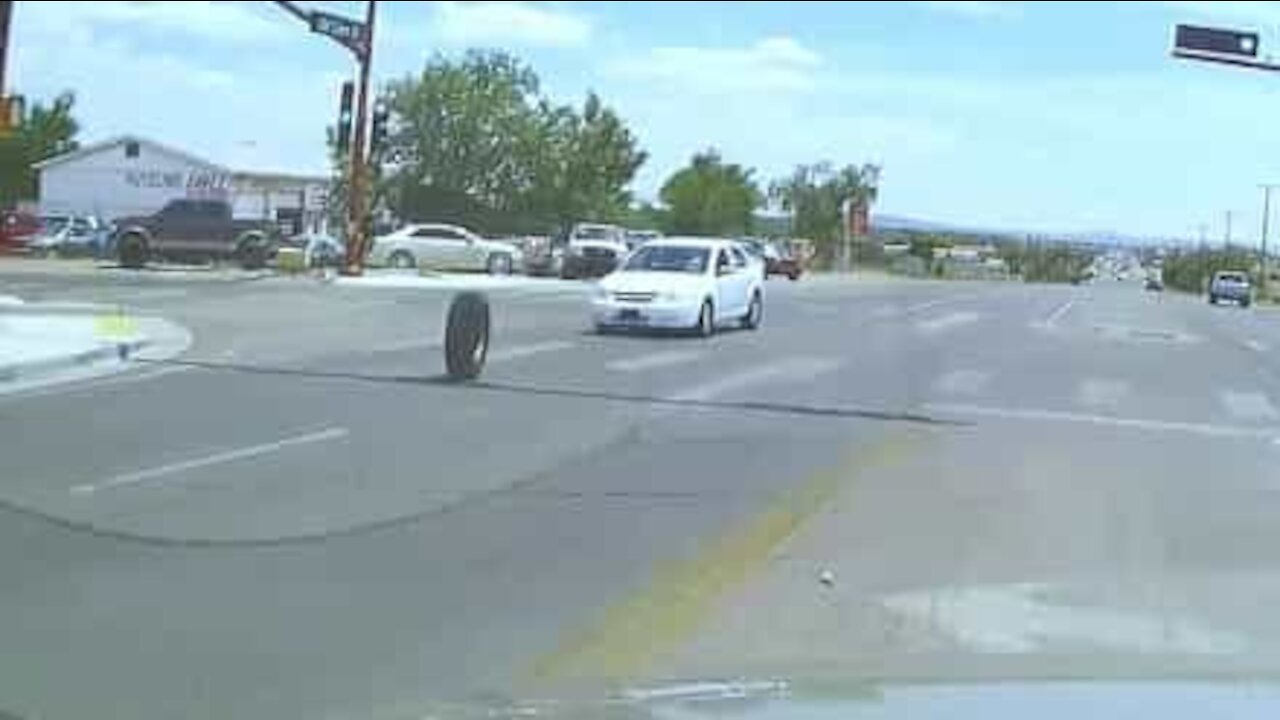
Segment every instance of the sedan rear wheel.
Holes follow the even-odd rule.
[[[510,275],[512,271],[512,260],[511,255],[496,253],[489,256],[486,265],[487,272],[491,275]]]
[[[400,269],[411,269],[415,266],[414,257],[409,252],[401,250],[392,253],[388,260],[388,264],[393,268]]]

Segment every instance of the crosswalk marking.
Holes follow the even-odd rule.
[[[984,391],[990,379],[990,373],[982,371],[970,370],[954,370],[943,375],[935,383],[934,388],[941,393],[951,395],[977,395]]]
[[[976,312],[963,311],[950,313],[926,320],[918,321],[915,326],[920,333],[933,334],[976,322],[980,318]]]
[[[1224,391],[1219,394],[1221,400],[1228,413],[1237,419],[1246,420],[1275,420],[1280,414],[1264,393],[1253,392]]]
[[[1129,394],[1129,384],[1125,381],[1101,378],[1085,378],[1079,383],[1075,397],[1078,404],[1090,407],[1117,407]]]
[[[678,401],[708,401],[722,395],[761,383],[791,379],[810,380],[816,376],[835,370],[841,363],[834,358],[801,356],[782,359],[778,361],[748,368],[739,372],[725,374],[713,380],[677,392],[669,397]]]
[[[547,341],[549,342],[535,343],[494,350],[488,353],[487,362],[503,362],[551,352],[556,352],[574,347],[573,343],[565,341]]]
[[[627,372],[635,372],[671,366],[692,361],[702,357],[705,353],[701,351],[687,350],[674,350],[670,351],[663,351],[612,361],[606,364],[606,368],[612,371]]]

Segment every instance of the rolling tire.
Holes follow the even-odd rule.
[[[148,259],[149,251],[146,239],[137,234],[130,234],[123,237],[119,242],[118,253],[120,264],[123,268],[134,269],[140,269],[145,267]]]
[[[748,330],[756,330],[760,325],[763,318],[763,299],[757,290],[752,296],[747,312],[741,319],[741,327]]]
[[[1208,303],[1211,305],[1216,305],[1217,303],[1217,298],[1213,295],[1212,294],[1208,296]]]
[[[712,336],[715,332],[714,307],[710,300],[706,300],[701,307],[696,325],[694,331],[697,336],[705,338]]]
[[[262,238],[250,237],[241,242],[236,253],[236,258],[241,268],[245,270],[258,270],[265,267],[267,259],[267,247]]]
[[[388,257],[388,265],[393,268],[400,269],[411,269],[415,267],[415,261],[412,254],[403,250],[397,250]]]
[[[490,312],[486,297],[478,292],[468,291],[457,294],[452,301],[448,312],[445,342],[445,354],[447,374],[454,381],[471,380],[478,376],[483,368],[489,344],[490,326]]]
[[[1239,301],[1239,304],[1242,309],[1248,309],[1250,306],[1252,301],[1247,298]]]
[[[797,270],[792,270],[787,273],[787,279],[793,282],[796,281],[800,278],[800,272]]]
[[[503,253],[495,253],[488,256],[486,264],[486,271],[491,275],[508,275],[512,274],[513,265],[511,256]]]

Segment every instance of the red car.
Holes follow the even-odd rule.
[[[803,274],[803,268],[801,262],[792,254],[772,243],[764,245],[763,253],[765,261],[765,269],[766,277],[774,275],[784,275],[790,280],[795,281]]]
[[[31,214],[14,211],[6,211],[0,215],[0,253],[8,253],[21,252],[25,250],[28,239],[38,234],[42,225],[39,218]]]

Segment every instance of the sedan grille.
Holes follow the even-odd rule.
[[[614,299],[622,302],[645,303],[652,302],[657,294],[650,292],[614,292]]]

